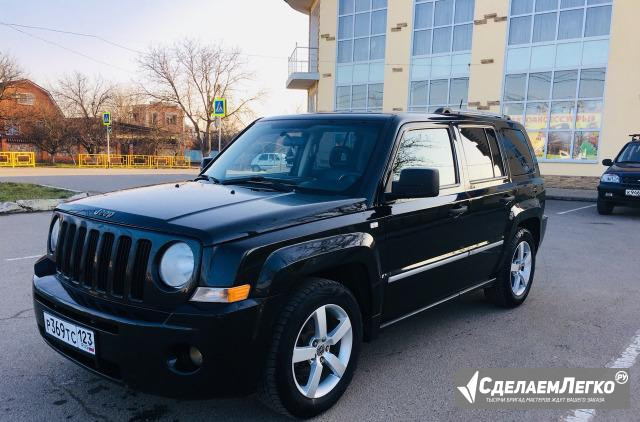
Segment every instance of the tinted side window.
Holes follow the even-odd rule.
[[[393,167],[393,181],[399,180],[401,170],[408,168],[434,168],[439,170],[439,174],[440,186],[452,185],[457,182],[454,158],[449,132],[446,128],[435,128],[431,129],[425,129],[411,130],[404,133]]]
[[[505,155],[512,175],[515,176],[533,173],[535,169],[534,161],[525,134],[519,130],[509,129],[503,129],[503,134],[505,138],[505,142],[503,144]]]
[[[484,128],[464,127],[460,129],[462,137],[462,142],[466,158],[469,177],[470,181],[494,178],[494,174],[491,150],[485,132]]]
[[[496,134],[493,129],[485,129],[485,131],[489,144],[492,156],[493,167],[494,173],[494,177],[501,177],[506,175],[503,160],[498,143]]]

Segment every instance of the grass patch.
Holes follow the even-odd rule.
[[[0,202],[4,202],[9,201],[13,202],[17,200],[30,199],[63,199],[74,195],[75,192],[43,186],[35,184],[8,182],[0,182]]]

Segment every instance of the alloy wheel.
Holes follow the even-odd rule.
[[[530,281],[532,266],[532,254],[530,244],[526,241],[521,241],[516,248],[513,255],[510,269],[511,279],[511,288],[514,296],[519,297],[524,294]]]
[[[292,357],[292,368],[294,381],[300,393],[306,397],[314,399],[324,396],[332,391],[345,373],[351,355],[353,344],[353,331],[350,318],[343,308],[334,304],[329,304],[318,307],[306,320],[297,335]]]

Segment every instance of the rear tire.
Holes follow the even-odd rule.
[[[492,287],[485,289],[486,296],[495,304],[502,307],[511,308],[521,305],[526,299],[530,291],[534,276],[535,271],[536,253],[536,245],[535,240],[530,231],[520,227],[508,244],[505,250],[503,261],[499,270],[497,279]]]
[[[613,212],[614,206],[612,203],[606,202],[599,199],[598,198],[597,205],[597,210],[600,215],[609,215]]]
[[[258,394],[261,401],[271,409],[282,414],[299,418],[307,418],[315,416],[327,410],[338,401],[348,386],[356,368],[362,340],[362,318],[358,304],[351,292],[342,285],[334,281],[318,278],[310,278],[295,291],[284,308],[273,330],[271,345],[268,354],[263,381]],[[324,336],[320,328],[323,318],[325,322]]]

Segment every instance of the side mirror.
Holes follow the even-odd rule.
[[[436,197],[439,193],[439,170],[428,168],[408,168],[401,171],[399,180],[392,183],[391,197],[396,198],[407,198]]]
[[[603,159],[602,161],[602,165],[607,166],[611,166],[613,165],[613,161],[612,160],[607,158],[608,159]]]

